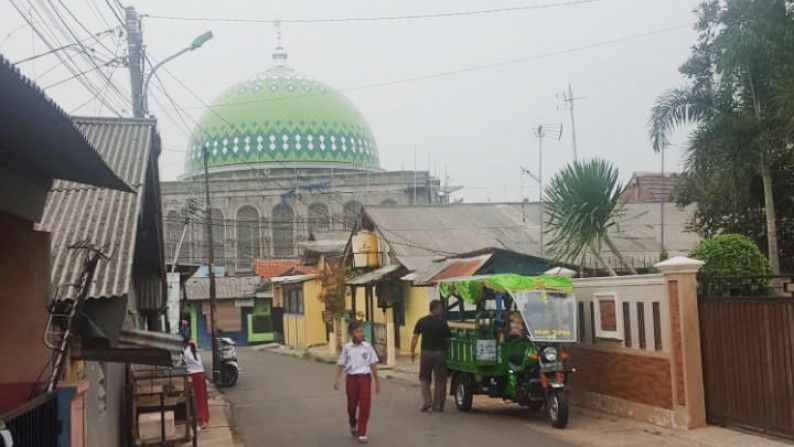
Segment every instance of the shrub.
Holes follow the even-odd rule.
[[[701,241],[695,249],[690,253],[690,257],[706,262],[700,272],[703,289],[709,296],[752,295],[757,295],[764,292],[769,281],[770,268],[766,258],[755,243],[745,236],[737,234],[725,234]]]

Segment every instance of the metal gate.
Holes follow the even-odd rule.
[[[794,298],[775,298],[753,297],[749,298],[728,298],[700,299],[699,310],[707,417],[711,424],[735,426],[787,437],[794,437]]]

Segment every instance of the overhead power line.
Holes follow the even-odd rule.
[[[583,51],[603,46],[611,45],[660,34],[692,27],[693,23],[679,25],[660,29],[619,38],[567,49],[539,54],[493,63],[463,68],[455,70],[383,82],[344,88],[337,90],[308,94],[304,96],[320,96],[334,94],[338,92],[346,92],[370,89],[402,84],[438,78],[515,64],[561,55]],[[198,106],[182,107],[183,110],[202,109],[210,109],[226,107],[237,107],[247,104],[276,102],[292,99],[289,97],[281,97],[277,98],[209,105],[199,99],[202,105]]]
[[[55,34],[51,33],[48,37],[43,30],[37,27],[32,16],[29,16],[21,5],[15,0],[9,0],[11,4],[28,24],[31,28],[50,50],[54,50],[65,45],[59,41]],[[60,52],[56,51],[53,54],[59,59],[64,66],[88,91],[94,97],[99,97],[100,93],[100,89],[89,80],[80,75],[80,70],[70,60],[64,59]],[[104,103],[117,117],[122,115],[111,103]],[[30,5],[31,12],[34,11],[44,20],[41,11],[37,10],[31,2]],[[50,18],[53,23],[56,21]]]
[[[390,21],[446,18],[512,12],[557,8],[609,1],[611,0],[573,0],[571,1],[533,5],[498,8],[479,10],[416,14],[385,16],[324,18],[310,19],[263,19],[241,18],[201,17],[188,17],[152,14],[142,16],[155,19],[189,21],[225,22],[238,23],[326,23],[349,22]]]

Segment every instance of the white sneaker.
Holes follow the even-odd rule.
[[[359,437],[358,436],[357,428],[351,426],[349,430],[352,437],[353,436],[355,438]]]
[[[363,444],[367,444],[369,441],[368,437],[366,436],[358,436],[358,439],[359,443]]]

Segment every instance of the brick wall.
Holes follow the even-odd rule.
[[[570,377],[573,393],[591,392],[666,409],[673,409],[670,359],[665,356],[656,357],[619,352],[604,351],[585,347],[575,347],[571,354],[571,364],[578,371]]]

